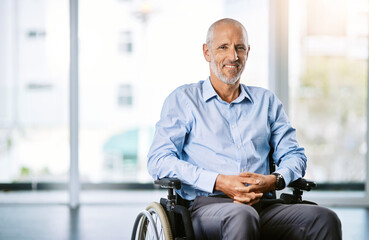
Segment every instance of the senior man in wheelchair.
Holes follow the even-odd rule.
[[[291,125],[280,101],[272,92],[258,87],[251,87],[240,83],[240,77],[244,69],[250,50],[246,28],[239,22],[232,19],[222,19],[212,24],[208,30],[206,42],[203,46],[203,54],[209,65],[210,77],[197,83],[181,86],[172,92],[165,100],[149,154],[148,169],[153,178],[175,177],[182,181],[182,188],[178,191],[182,198],[188,201],[196,239],[327,239],[337,240],[342,238],[340,221],[333,211],[317,205],[289,204],[268,201],[268,192],[282,189],[291,182],[303,176],[306,168],[306,158],[303,148],[298,145],[295,130]],[[272,150],[272,157],[278,168],[273,174],[269,172],[268,156]],[[192,62],[189,62],[186,71],[190,71]]]

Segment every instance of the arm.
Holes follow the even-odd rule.
[[[283,109],[283,105],[282,104],[277,97],[273,95],[271,99],[270,107],[268,116],[270,125],[271,131],[270,145],[273,150],[273,154],[272,156],[277,166],[276,172],[282,175],[285,181],[286,186],[291,182],[299,178],[304,176],[306,168],[306,162],[307,160],[304,152],[304,148],[300,147],[297,141],[296,131],[291,125],[286,114]]]
[[[162,110],[160,119],[156,126],[156,131],[154,136],[153,143],[149,151],[147,168],[152,177],[155,179],[166,177],[175,177],[179,179],[184,183],[192,186],[197,189],[211,193],[213,190],[215,181],[218,174],[198,167],[181,159],[183,148],[186,143],[186,139],[191,132],[193,121],[190,109],[187,104],[187,101],[181,89],[176,89],[165,101]]]

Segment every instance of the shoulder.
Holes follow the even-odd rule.
[[[169,94],[168,99],[177,99],[181,100],[188,99],[197,98],[201,96],[202,94],[202,89],[204,81],[200,81],[196,83],[186,84],[182,85],[178,87]]]
[[[268,100],[270,102],[278,101],[278,99],[276,95],[271,91],[267,89],[261,87],[251,86],[247,86],[243,84],[240,85],[244,88],[244,89],[246,92],[254,102],[264,101]]]
[[[197,107],[193,105],[201,95],[202,91],[201,92],[202,86],[202,81],[197,83],[187,84],[180,86],[173,90],[165,100],[162,109],[161,115],[163,119],[173,118],[180,119],[183,121],[188,123],[191,122],[192,110]]]

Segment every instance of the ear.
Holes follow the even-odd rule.
[[[206,45],[208,44],[203,44],[203,54],[207,62],[211,62],[210,54],[210,50],[208,46]]]

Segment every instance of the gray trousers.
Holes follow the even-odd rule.
[[[196,239],[208,239],[210,240],[223,239],[235,240],[240,239],[281,239],[306,240],[311,239],[318,240],[322,239],[327,240],[338,240],[342,239],[341,223],[336,214],[332,211],[321,206],[304,204],[287,204],[277,203],[262,207],[258,206],[254,207],[242,204],[233,203],[231,199],[223,199],[208,197],[197,197],[190,208],[195,236]]]

